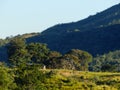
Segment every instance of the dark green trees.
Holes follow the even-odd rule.
[[[46,45],[47,44],[35,43],[31,43],[27,45],[26,49],[27,49],[29,54],[30,54],[31,61],[35,63],[40,63],[38,64],[45,62],[43,61],[48,59],[48,56],[49,50]]]
[[[93,58],[93,60],[91,64],[90,65],[90,70],[93,71],[120,71],[120,50],[115,51],[111,52],[110,52],[106,54],[102,55],[98,55],[97,57]]]
[[[8,48],[8,52],[9,60],[11,64],[11,65],[18,66],[21,64],[30,63],[35,63],[42,64],[44,60],[47,60],[48,58],[49,49],[47,48],[46,44],[34,43],[26,44],[24,39],[20,38],[15,38],[11,40],[7,47]]]
[[[29,56],[28,52],[26,48],[25,40],[21,38],[15,38],[11,40],[7,47],[8,49],[8,54],[9,60],[12,66],[13,65],[17,66],[24,63],[25,63],[29,60]]]
[[[50,51],[48,54],[48,58],[45,62],[44,60],[44,64],[45,64],[47,68],[52,69],[54,69],[60,67],[60,59],[62,56],[59,52],[55,51]]]
[[[14,38],[8,45],[8,50],[9,60],[11,64],[11,65],[15,66],[26,65],[26,64],[31,65],[35,64],[44,65],[48,68],[53,69],[69,69],[80,70],[84,71],[88,70],[88,65],[91,60],[92,60],[92,56],[87,52],[81,50],[75,49],[70,50],[70,51],[63,55],[58,52],[54,51],[50,51],[47,47],[46,44],[36,43],[34,43],[26,44],[24,39],[20,38]]]

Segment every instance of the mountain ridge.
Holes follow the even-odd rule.
[[[61,27],[62,25],[63,27],[68,27],[68,28],[73,29],[72,26],[74,26],[74,29],[78,28],[79,29],[79,28],[82,28],[83,29],[84,26],[82,26],[83,24],[86,24],[87,23],[88,24],[88,21],[91,21],[89,22],[90,23],[90,22],[94,22],[96,20],[96,18],[93,17],[97,17],[97,19],[100,18],[101,22],[102,21],[100,17],[102,16],[103,17],[105,18],[105,15],[104,14],[106,14],[106,13],[108,14],[108,13],[112,13],[112,15],[110,15],[109,16],[107,15],[107,19],[110,18],[110,16],[112,16],[113,15],[113,12],[117,12],[115,13],[115,19],[117,17],[120,18],[119,14],[120,15],[120,9],[119,9],[120,8],[120,4],[117,4],[117,5],[113,6],[101,12],[96,14],[96,15],[91,15],[88,17],[84,19],[83,19],[76,22],[71,22],[71,23],[57,24],[57,25],[55,25],[43,31],[42,33],[44,34],[45,33],[52,30],[54,28],[56,29],[57,27]],[[112,18],[114,18],[113,16]],[[100,23],[103,24],[103,23]],[[118,12],[119,11],[119,13]],[[101,14],[101,13],[103,13]],[[77,25],[79,25],[77,26]],[[103,18],[102,18],[103,19]],[[107,23],[108,24],[108,23]],[[109,24],[110,24],[110,23]],[[81,25],[82,24],[82,25]],[[75,26],[74,25],[75,25]],[[81,27],[82,26],[82,27]],[[101,27],[101,26],[100,26]]]
[[[119,43],[118,43],[120,38],[119,35],[119,33],[117,39],[115,34],[114,36],[113,33],[118,33],[120,32],[119,30],[120,26],[120,4],[118,4],[116,5],[111,7],[107,9],[106,10],[96,14],[97,15],[89,16],[88,18],[81,20],[77,22],[68,23],[64,24],[58,24],[54,26],[49,28],[41,33],[40,35],[33,37],[27,39],[28,42],[39,42],[48,44],[48,47],[53,50],[60,51],[58,52],[64,53],[68,51],[73,48],[75,48],[88,51],[89,52],[94,55],[108,53],[106,52],[112,51],[118,49],[120,49],[119,47]],[[107,45],[106,41],[109,41],[110,45]],[[114,44],[118,44],[118,45],[112,45]],[[102,49],[105,48],[106,50]],[[92,45],[93,43],[94,47]],[[108,32],[109,29],[109,34]],[[100,49],[99,51],[97,50]],[[102,37],[104,38],[101,38]],[[110,38],[112,39],[109,39]]]

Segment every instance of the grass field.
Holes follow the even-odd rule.
[[[44,73],[46,73],[47,77],[43,84],[43,86],[47,88],[49,90],[120,90],[120,73],[103,72],[87,72],[81,71],[65,70],[59,70],[55,69],[57,70],[44,70]]]

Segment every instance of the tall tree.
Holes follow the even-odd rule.
[[[48,55],[48,59],[43,63],[45,64],[47,68],[55,69],[58,68],[59,64],[60,66],[59,59],[62,55],[60,54],[62,53],[60,53],[56,51],[50,51]]]
[[[9,60],[11,64],[17,66],[21,64],[25,63],[29,60],[29,56],[26,48],[25,40],[22,38],[15,38],[11,40],[7,47],[8,49],[8,54]]]
[[[31,43],[29,44],[28,44],[26,48],[27,48],[29,55],[30,53],[31,59],[34,63],[43,63],[45,59],[46,61],[48,58],[49,49],[47,48],[46,44],[36,43]]]

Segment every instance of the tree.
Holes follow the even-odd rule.
[[[55,51],[50,51],[48,55],[49,59],[61,57],[63,55],[59,52]]]
[[[68,52],[67,54],[69,54],[69,55],[73,55],[74,57],[77,57],[78,59],[76,59],[76,64],[78,64],[80,66],[80,70],[83,70],[84,71],[88,70],[88,65],[92,61],[92,55],[85,51],[83,51],[78,49],[73,49]],[[80,64],[80,65],[79,64]]]
[[[2,65],[0,65],[0,90],[15,90],[17,87],[15,83],[14,84],[14,80],[13,73],[12,75],[9,71],[9,69]]]
[[[49,50],[46,45],[47,44],[35,43],[31,43],[27,45],[26,50],[27,48],[29,55],[30,53],[31,59],[34,63],[40,63],[38,64],[45,62],[43,61],[48,59],[48,56]]]
[[[65,54],[61,59],[61,67],[65,69],[71,69],[72,70],[73,69],[80,70],[80,65],[78,57],[74,55],[70,54]]]
[[[55,69],[59,67],[60,63],[60,57],[62,56],[61,53],[60,53],[56,51],[50,51],[48,54],[48,59],[44,61],[44,63],[47,67],[48,68]]]
[[[93,60],[90,65],[91,72],[92,71],[118,71],[119,73],[120,69],[119,67],[120,65],[120,50],[117,50],[112,52],[106,53],[108,54],[99,55],[93,58]]]
[[[102,65],[101,70],[101,71],[105,71],[103,72],[107,71],[111,72],[109,71],[115,71],[115,67],[116,68],[114,65],[106,64],[104,65]]]
[[[26,48],[26,44],[24,39],[22,38],[14,38],[14,40],[13,38],[7,46],[8,52],[8,54],[9,60],[11,64],[11,65],[18,66],[21,64],[25,63],[29,61],[29,56]]]

